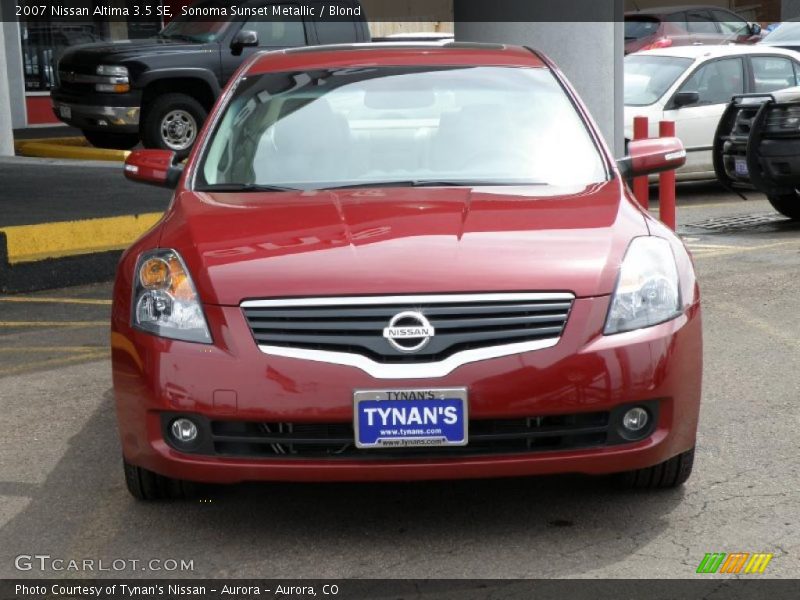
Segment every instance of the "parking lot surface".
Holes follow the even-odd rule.
[[[456,578],[611,577],[692,578],[706,552],[773,552],[765,577],[795,577],[800,563],[800,455],[797,451],[800,380],[800,326],[797,319],[797,274],[800,270],[800,227],[780,218],[758,194],[743,200],[708,183],[679,188],[679,229],[695,257],[704,301],[705,347],[704,393],[695,473],[683,489],[656,493],[620,492],[603,480],[573,477],[402,484],[260,484],[207,488],[192,502],[139,504],[124,489],[111,391],[107,325],[110,309],[110,283],[0,298],[0,385],[4,413],[0,425],[0,577],[59,576],[57,570],[16,571],[16,555],[43,554],[62,559],[192,560],[193,571],[156,571],[140,566],[120,571],[69,573],[73,576],[363,577]]]

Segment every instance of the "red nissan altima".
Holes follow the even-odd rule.
[[[632,142],[629,156],[615,163],[574,91],[547,57],[524,47],[454,44],[333,46],[258,54],[244,65],[220,99],[185,167],[164,150],[137,150],[125,163],[129,179],[178,187],[165,217],[124,254],[117,273],[112,322],[113,376],[126,479],[131,493],[139,499],[182,497],[193,482],[410,480],[518,476],[559,473],[623,474],[622,480],[637,487],[655,488],[682,485],[692,469],[701,389],[701,325],[699,295],[692,262],[680,240],[636,204],[623,178],[681,166],[686,154],[675,138]]]

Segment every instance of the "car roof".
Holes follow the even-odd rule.
[[[645,55],[677,57],[698,60],[712,59],[717,57],[758,54],[782,55],[800,59],[800,53],[771,46],[726,44],[722,45],[678,46],[666,48],[642,51],[627,56]]]
[[[634,17],[638,15],[651,17],[666,16],[681,12],[703,10],[720,10],[731,13],[732,11],[726,7],[717,5],[699,5],[685,4],[687,5],[666,6],[647,8],[641,10],[625,12],[625,17]]]
[[[528,48],[497,44],[484,44],[441,41],[437,42],[395,43],[391,42],[314,46],[259,53],[246,70],[247,75],[295,69],[326,68],[338,68],[362,66],[457,66],[511,66],[547,68],[546,64],[538,54]]]

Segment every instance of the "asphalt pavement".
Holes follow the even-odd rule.
[[[680,186],[679,228],[694,255],[702,286],[705,336],[704,392],[695,473],[683,489],[652,493],[618,491],[603,480],[575,476],[502,480],[401,484],[256,484],[208,488],[192,502],[141,504],[129,497],[124,487],[112,400],[107,335],[110,283],[0,298],[0,535],[0,577],[63,576],[51,570],[16,571],[13,560],[20,554],[44,554],[59,558],[191,561],[193,570],[163,572],[138,568],[109,573],[85,572],[69,576],[476,578],[692,578],[706,552],[763,552],[775,554],[763,577],[796,577],[800,561],[800,456],[797,439],[800,380],[800,326],[797,319],[797,274],[800,270],[800,227],[777,216],[763,198],[753,194],[747,202],[707,184]]]
[[[0,159],[0,227],[89,219],[164,211],[172,194],[170,190],[129,182],[122,176],[122,163],[112,163],[47,159],[26,159],[17,157],[12,159]]]

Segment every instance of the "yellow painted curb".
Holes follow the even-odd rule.
[[[90,145],[84,137],[65,137],[63,138],[47,138],[15,141],[15,150],[17,154],[28,157],[51,158],[124,162],[131,151],[96,148]]]
[[[130,215],[106,218],[5,227],[0,229],[6,236],[8,260],[10,265],[47,259],[124,249],[159,221],[163,213],[149,213],[140,215]]]

